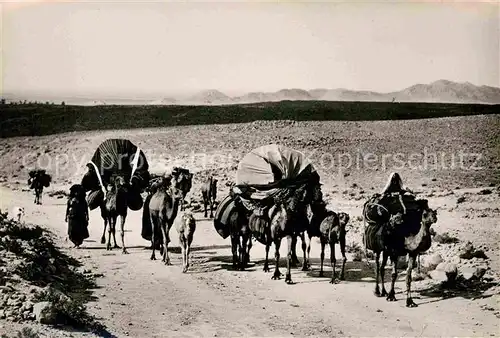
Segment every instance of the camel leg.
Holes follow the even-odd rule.
[[[420,253],[417,257],[418,261],[417,262],[417,271],[419,275],[421,272],[420,257]]]
[[[128,252],[125,245],[124,240],[124,227],[126,219],[126,215],[122,215],[120,216],[121,220],[121,227],[120,231],[122,247],[122,253],[124,254],[128,254]]]
[[[273,281],[274,280],[280,279],[281,273],[279,270],[279,265],[280,253],[279,253],[281,242],[281,237],[280,239],[279,237],[274,240],[275,248],[275,271],[273,276],[272,277]]]
[[[306,251],[307,249],[307,264],[308,270],[311,266],[310,261],[311,241],[312,242],[311,240],[311,236],[308,235],[308,240],[307,247]]]
[[[206,219],[208,214],[207,211],[207,204],[208,204],[206,200],[205,201],[205,197],[203,201],[204,207],[204,216]]]
[[[172,265],[170,261],[169,255],[168,252],[168,245],[170,241],[169,236],[170,225],[168,224],[163,224],[162,227],[162,232],[164,244],[163,254],[163,258],[162,260],[165,264],[166,265]]]
[[[111,238],[114,226],[113,217],[109,217],[108,220],[109,225],[108,230],[108,239],[107,243],[106,250],[112,250],[111,242]]]
[[[179,237],[179,244],[181,249],[182,261],[183,270],[182,271],[184,274],[187,270],[186,263],[186,254],[185,256],[186,248],[186,244],[187,244],[183,235],[184,234],[180,234]]]
[[[242,235],[241,238],[241,263],[240,270],[242,271],[245,269],[247,261],[247,237],[246,235]]]
[[[152,246],[152,253],[150,259],[152,260],[156,260],[155,253],[156,248],[155,241],[156,243],[155,232],[156,224],[151,215],[150,213],[150,219],[152,230],[151,240]]]
[[[303,254],[303,258],[302,271],[307,271],[309,270],[308,261],[306,255],[306,247],[305,234],[304,232],[300,234],[302,248]]]
[[[338,281],[335,276],[335,267],[336,263],[335,250],[335,243],[332,241],[330,241],[330,258],[332,270],[332,276],[330,282],[332,284],[338,283]]]
[[[381,274],[380,265],[379,258],[380,260],[380,252],[376,252],[375,255],[375,259],[376,267],[375,265],[376,280],[376,284],[374,294],[379,297],[381,297],[379,282]],[[383,276],[382,279],[382,287],[384,287],[383,282]]]
[[[271,243],[267,242],[265,248],[266,253],[265,257],[265,261],[263,270],[264,272],[268,272],[270,271],[268,261],[269,252]]]
[[[231,234],[231,241],[232,259],[233,269],[235,269],[236,270],[238,266],[238,247],[239,245],[238,240],[238,236],[235,234]]]
[[[388,256],[388,254],[384,251],[382,254],[382,263],[380,266],[380,277],[382,285],[382,291],[380,295],[381,296],[387,296],[387,292],[385,288],[385,268],[387,264]]]
[[[411,289],[412,273],[413,265],[415,262],[415,256],[410,254],[409,256],[409,260],[407,269],[406,280],[407,295],[406,302],[406,307],[417,307],[418,305],[414,303],[414,302],[411,296]]]
[[[396,301],[395,293],[394,286],[395,288],[395,283],[397,279],[397,270],[398,256],[391,255],[391,259],[393,264],[393,268],[391,276],[391,288],[387,297],[387,301]],[[409,265],[410,267],[412,266],[410,265]]]
[[[185,248],[186,262],[186,273],[190,265],[189,263],[190,249],[192,241],[193,238],[188,238],[187,243],[186,250]]]
[[[213,215],[214,204],[214,201],[211,201],[210,204],[210,218],[211,218],[215,217]]]
[[[291,263],[293,267],[298,267],[300,264],[296,253],[297,237],[296,235],[292,235],[292,241],[291,246],[292,244],[291,255],[292,259]]]
[[[247,267],[250,262],[250,251],[252,247],[252,237],[251,233],[247,235],[247,239],[248,243],[247,247],[246,262],[246,266],[247,264]]]
[[[345,280],[345,267],[347,259],[346,257],[345,250],[345,238],[341,238],[339,242],[342,256],[342,267],[340,276],[340,280]]]
[[[288,236],[287,237],[288,250],[287,261],[287,271],[285,279],[285,282],[288,284],[293,284],[293,282],[291,278],[291,274],[292,254],[292,248],[293,238],[297,236],[293,235],[290,235]]]
[[[105,235],[107,226],[107,222],[108,223],[106,218],[104,218],[104,226],[103,233],[101,239],[101,244],[105,244],[106,242]]]
[[[323,268],[324,258],[324,254],[326,243],[325,241],[321,239],[321,245],[320,262],[320,270],[319,277],[323,277],[324,275]]]

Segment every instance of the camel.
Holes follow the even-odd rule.
[[[89,216],[88,207],[85,197],[85,191],[81,185],[75,184],[70,189],[70,193],[67,204],[65,220],[68,224],[68,237],[73,243],[75,248],[79,248],[85,238],[89,238],[88,227]]]
[[[51,179],[50,175],[46,174],[46,170],[40,169],[42,170],[33,170],[28,173],[30,177],[28,180],[28,184],[31,189],[35,189],[34,190],[35,195],[34,204],[42,205],[42,198],[43,188],[50,186]]]
[[[103,207],[105,212],[101,208],[101,214],[105,214],[105,225],[106,223],[106,219],[109,226],[108,231],[108,239],[106,249],[108,250],[112,250],[111,243],[111,235],[113,236],[114,242],[114,248],[119,248],[116,242],[115,232],[117,219],[120,215],[121,224],[120,233],[121,237],[122,249],[122,254],[128,254],[124,241],[124,228],[128,210],[127,199],[128,187],[125,180],[122,176],[117,175],[110,178],[110,182],[107,187],[106,195]]]
[[[302,240],[302,246],[304,258],[303,267],[303,271],[307,270],[306,249],[304,235],[309,223],[307,217],[307,205],[319,202],[322,197],[320,185],[309,183],[297,189],[292,196],[278,203],[269,209],[268,216],[268,226],[263,227],[265,232],[261,238],[266,246],[266,259],[264,267],[264,271],[269,271],[268,264],[268,254],[271,243],[275,244],[275,271],[272,277],[273,280],[280,279],[281,273],[279,270],[280,247],[282,238],[286,237],[288,246],[287,263],[287,270],[284,281],[288,284],[293,284],[291,277],[291,272],[294,237],[300,236]],[[253,213],[250,217],[250,227],[254,229],[258,220],[266,222],[266,218],[258,217]]]
[[[375,254],[376,266],[376,277],[375,296],[387,296],[387,301],[396,301],[394,287],[397,277],[397,265],[399,257],[408,254],[409,257],[406,278],[406,307],[417,307],[411,296],[411,276],[417,255],[426,251],[430,248],[431,244],[430,226],[437,221],[437,212],[429,208],[427,199],[420,200],[415,200],[413,204],[416,204],[417,208],[413,210],[405,209],[405,212],[398,212],[394,214],[390,214],[388,222],[384,224],[376,223],[372,223],[366,227],[364,236],[365,248],[372,250]],[[390,291],[387,294],[384,284],[384,273],[388,258],[390,258],[393,265]],[[382,292],[380,292],[379,283],[379,279],[382,284]],[[379,265],[379,259],[382,252],[382,261]],[[366,219],[366,210],[363,213]]]
[[[156,260],[155,252],[156,248],[156,241],[155,236],[158,232],[158,229],[161,229],[162,237],[160,252],[162,255],[162,261],[167,265],[171,265],[168,253],[168,244],[170,241],[169,232],[173,224],[178,212],[179,206],[184,195],[182,189],[185,178],[181,175],[177,176],[172,175],[163,179],[163,184],[161,184],[153,194],[149,202],[149,212],[151,228],[151,241],[152,249],[151,260]]]
[[[35,194],[34,204],[42,205],[42,195],[44,186],[43,185],[39,177],[40,176],[37,176],[33,178],[29,183],[32,189],[34,189],[34,196]]]
[[[179,222],[176,223],[176,228],[179,235],[179,243],[181,247],[183,268],[183,273],[186,273],[189,267],[189,257],[190,249],[193,239],[196,228],[196,223],[194,218],[191,213],[184,213],[181,217]]]
[[[347,260],[345,253],[346,234],[347,230],[346,227],[349,220],[349,214],[342,212],[338,213],[338,214],[332,211],[327,211],[327,215],[320,224],[320,233],[321,251],[320,258],[321,260],[320,277],[323,277],[323,271],[324,253],[326,244],[330,244],[330,258],[332,270],[332,276],[330,282],[333,284],[338,282],[335,275],[335,267],[336,263],[335,250],[335,244],[339,242],[342,256],[342,267],[339,279],[344,281],[345,277],[345,265]],[[308,254],[308,258],[309,260],[310,243],[309,241]]]
[[[210,218],[213,218],[213,211],[214,209],[217,192],[217,182],[219,181],[212,176],[210,176],[202,186],[201,190],[202,192],[204,208],[204,215],[205,219],[207,216],[207,205],[210,205]]]
[[[244,207],[239,197],[233,195],[235,207],[229,217],[229,221],[233,261],[233,268],[235,269],[239,268],[242,272],[250,261],[250,250],[252,246],[252,240],[251,242],[252,233],[249,226],[249,216],[250,212]]]

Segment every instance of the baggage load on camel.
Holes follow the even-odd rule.
[[[90,210],[94,210],[95,209],[101,205],[104,199],[104,195],[103,191],[99,190],[95,190],[90,192],[87,197],[86,200]]]
[[[223,199],[217,207],[214,217],[214,226],[217,232],[223,239],[227,238],[230,234],[230,222],[229,224],[231,214],[236,211],[236,205],[234,199],[230,194]]]
[[[41,183],[43,187],[49,187],[51,182],[51,176],[47,174],[45,170],[43,169],[37,169],[33,170],[30,170],[29,173],[30,178],[28,180],[28,184],[30,188],[31,189],[35,188],[34,184],[36,179],[37,180]]]
[[[421,206],[420,202],[417,202],[415,195],[408,193],[401,194],[397,193],[392,194],[387,194],[383,195],[377,194],[373,195],[364,205],[363,214],[368,223],[383,223],[388,221],[390,216],[400,212],[405,214],[421,210]]]
[[[148,186],[149,180],[149,165],[143,152],[129,140],[123,139],[108,139],[101,143],[95,152],[91,160],[87,165],[88,171],[83,178],[81,183],[86,191],[91,191],[87,200],[90,209],[92,210],[96,208],[104,198],[105,188],[110,182],[113,175],[123,175],[126,181],[130,184],[128,194],[127,202],[130,209],[135,211],[140,209],[143,204],[141,193]],[[102,195],[98,191],[102,191]]]
[[[308,184],[319,184],[319,176],[314,167],[304,154],[296,150],[280,145],[274,144],[270,144],[255,149],[243,157],[238,166],[236,176],[236,184],[232,191],[241,196],[246,207],[251,208],[248,201],[255,201],[274,200],[282,198],[300,186]]]

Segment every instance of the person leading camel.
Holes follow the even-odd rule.
[[[88,206],[85,197],[85,192],[82,186],[77,183],[70,188],[70,192],[67,203],[66,214],[65,220],[68,224],[68,229],[67,233],[69,238],[76,248],[79,248],[85,239],[89,237],[88,226],[89,219]]]

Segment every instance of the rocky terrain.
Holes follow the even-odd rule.
[[[304,335],[322,336],[341,335],[358,336],[378,334],[384,336],[494,336],[498,333],[500,268],[498,224],[500,220],[499,157],[499,115],[410,121],[330,122],[261,121],[245,124],[177,127],[171,128],[59,134],[50,136],[1,139],[0,175],[2,180],[0,209],[9,210],[18,204],[26,207],[26,223],[34,223],[54,232],[58,246],[65,246],[64,197],[71,184],[79,182],[84,172],[84,165],[100,142],[110,137],[126,137],[141,147],[148,159],[152,173],[162,173],[174,166],[182,166],[194,172],[194,183],[187,202],[194,212],[198,224],[193,245],[192,266],[187,274],[181,273],[177,236],[172,228],[173,247],[172,251],[173,267],[150,261],[146,242],[140,236],[141,212],[131,212],[127,219],[126,238],[131,254],[122,256],[120,251],[107,253],[100,241],[102,222],[98,211],[91,212],[90,236],[80,250],[70,250],[71,255],[82,261],[91,273],[76,269],[84,275],[105,274],[97,280],[100,289],[92,302],[87,304],[88,311],[117,336],[278,336]],[[250,269],[244,272],[232,271],[229,243],[216,233],[211,220],[203,218],[200,212],[200,185],[209,174],[219,178],[219,199],[224,197],[235,173],[239,159],[254,147],[273,142],[284,144],[308,154],[320,173],[325,198],[333,210],[344,211],[351,215],[346,272],[346,281],[334,286],[328,283],[330,269],[326,261],[326,278],[319,278],[319,244],[313,238],[312,271],[306,273],[294,268],[292,277],[296,284],[288,287],[283,281],[273,281],[262,270],[264,247],[257,243],[252,247]],[[438,221],[432,228],[435,233],[431,249],[421,257],[421,273],[414,272],[414,287],[418,308],[408,310],[404,305],[404,270],[400,270],[396,287],[398,302],[394,304],[373,296],[374,263],[368,268],[361,241],[363,226],[361,211],[364,201],[382,188],[391,171],[398,171],[409,188],[429,200],[430,207],[438,209]],[[30,307],[39,301],[30,294],[31,283],[22,281],[22,292],[12,291],[13,283],[7,279],[6,299],[0,324],[7,333],[12,334],[21,329],[20,323],[30,322],[34,330],[42,334]],[[53,184],[44,194],[42,206],[35,205],[26,184],[28,169],[36,165],[40,158],[51,161],[46,170],[53,175]],[[358,153],[378,155],[378,161],[336,165],[330,165],[328,161],[343,153],[344,161]],[[464,166],[454,165],[451,155],[460,151],[479,154],[477,164],[465,160]],[[396,169],[393,155],[399,153],[404,159],[419,153],[419,158]],[[3,249],[5,263],[20,264],[9,249]],[[435,166],[432,154],[446,154],[448,160]],[[58,267],[49,260],[47,271]],[[428,163],[422,160],[426,150]],[[382,154],[389,155],[383,164]]]

